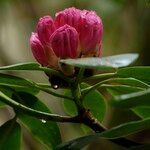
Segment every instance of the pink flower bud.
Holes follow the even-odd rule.
[[[30,43],[33,55],[38,62],[43,65],[46,66],[48,65],[48,60],[45,54],[44,49],[38,37],[37,33],[32,33],[31,37],[30,38]]]
[[[43,45],[50,45],[50,37],[54,31],[55,29],[54,23],[52,17],[50,16],[45,16],[41,18],[40,18],[38,23],[37,26],[37,32],[40,40]]]
[[[80,35],[79,39],[80,37],[80,42],[82,50],[82,52],[83,54],[88,53],[86,54],[90,53],[96,49],[98,43],[99,45],[102,39],[103,27],[101,19],[97,15],[94,11],[88,11],[84,10],[83,12],[82,10],[82,18],[80,22],[79,29],[80,27],[79,31]]]
[[[55,24],[56,28],[58,28],[65,24],[67,24],[75,28],[77,31],[79,35],[79,38],[81,47],[82,55],[92,56],[97,55],[97,50],[100,50],[96,47],[100,47],[97,45],[99,45],[102,39],[103,26],[101,20],[94,11],[80,10],[73,7],[72,8],[68,8],[64,10],[57,13],[56,12]]]
[[[55,25],[57,28],[62,26],[66,24],[67,24],[73,27],[78,31],[79,19],[80,21],[81,15],[81,10],[77,9],[73,7],[69,8],[68,8],[64,10],[57,13],[56,12],[55,18],[56,16],[55,21]]]
[[[100,17],[98,17],[96,13],[94,11],[80,10],[73,7],[72,7],[56,13],[54,22],[51,16],[45,16],[39,19],[39,21],[37,25],[37,33],[32,33],[30,40],[30,44],[32,49],[33,54],[36,60],[41,64],[48,67],[53,68],[57,70],[61,70],[63,72],[68,75],[73,74],[74,70],[74,69],[62,66],[60,66],[59,62],[59,58],[62,59],[70,58],[85,57],[92,57],[94,56],[99,57],[101,54],[101,48],[103,28],[102,22]]]
[[[59,28],[52,34],[51,39],[51,46],[53,50],[57,57],[62,58],[76,58],[78,55],[78,34],[76,30],[72,27],[68,25],[65,25]]]
[[[51,48],[46,46],[43,46],[39,39],[38,35],[36,34],[38,33],[32,33],[30,40],[30,43],[33,55],[38,62],[44,66],[48,66],[54,68],[54,69],[58,69],[58,59],[57,57]]]

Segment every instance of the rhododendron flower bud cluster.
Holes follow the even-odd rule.
[[[58,64],[59,59],[64,59],[71,58],[73,59],[81,57],[96,57],[100,56],[101,52],[101,43],[102,39],[103,27],[102,22],[99,16],[93,11],[81,10],[74,8],[69,8],[64,10],[57,13],[56,14],[54,19],[50,16],[45,16],[39,19],[37,26],[36,32],[31,34],[30,42],[31,48],[34,56],[37,61],[44,66],[51,67],[59,70],[60,68]]]

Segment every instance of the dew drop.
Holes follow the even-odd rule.
[[[41,118],[42,123],[46,123],[46,120],[42,119]]]
[[[57,85],[53,85],[54,90],[55,89],[58,89],[59,86]]]

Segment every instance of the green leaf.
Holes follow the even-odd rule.
[[[98,119],[100,121],[102,121],[104,118],[106,110],[106,106],[104,98],[101,93],[96,90],[95,90],[91,92],[86,95],[83,101],[83,105],[92,112],[94,117]],[[81,85],[81,88],[85,88],[89,87],[89,85],[84,83],[84,84]]]
[[[19,124],[13,119],[11,120],[10,120],[4,124],[0,127],[0,150],[8,150],[12,149],[17,150],[21,150],[21,128]]]
[[[84,100],[83,101],[83,105],[93,113],[94,117],[95,117],[100,121],[102,121],[104,117],[106,109],[105,100],[104,102],[104,97],[96,90],[94,91],[93,91],[86,95]],[[66,113],[72,116],[78,115],[77,114],[77,110],[75,105],[73,101],[64,100],[64,106]],[[81,85],[81,88],[85,88],[90,86],[89,85],[84,83],[84,84]],[[67,96],[71,96],[71,95],[70,91],[66,91],[65,94]]]
[[[130,150],[150,150],[150,144],[144,144],[140,146],[135,146],[128,149]]]
[[[62,63],[78,67],[91,68],[95,68],[103,70],[113,70],[115,68],[124,67],[129,65],[135,61],[138,57],[138,54],[124,54],[120,55],[116,55],[107,57],[99,58],[98,57],[94,58],[95,57],[87,58],[70,59],[64,59],[60,60],[60,63]]]
[[[147,84],[137,79],[133,78],[112,78],[108,80],[107,83],[113,84],[117,84],[115,83],[120,84],[127,85],[136,87],[145,88],[149,88],[150,86]]]
[[[30,93],[37,94],[39,91],[39,89],[35,88],[32,82],[23,78],[14,76],[13,75],[9,75],[0,73],[0,86],[4,88],[10,87],[18,91],[25,91]]]
[[[2,108],[6,105],[4,103],[0,101],[0,108]]]
[[[118,96],[119,95],[132,93],[140,91],[143,91],[144,89],[138,87],[134,87],[125,85],[109,85],[105,84],[100,87],[102,87],[106,88],[113,96]]]
[[[5,85],[9,84],[8,85],[10,84],[16,86],[14,85],[19,86],[34,86],[31,84],[33,83],[29,81],[24,79],[25,78],[18,77],[11,75],[4,74],[0,73],[0,84],[7,84]]]
[[[27,63],[21,63],[7,66],[4,66],[0,67],[0,70],[39,70],[40,64],[31,62]]]
[[[65,112],[69,115],[72,116],[76,116],[78,114],[76,106],[74,102],[75,101],[69,101],[66,99],[65,98],[63,104]],[[72,96],[71,91],[69,90],[65,90],[65,91],[64,95],[67,96]]]
[[[94,135],[85,136],[80,138],[75,139],[71,141],[64,143],[58,146],[57,145],[57,150],[74,149],[80,149],[87,145],[88,144],[92,142],[101,137],[108,139],[115,139],[117,138],[126,136],[143,130],[148,129],[150,128],[150,118],[146,118],[148,119],[144,119],[139,121],[134,121],[127,123],[123,124],[108,130],[101,133],[97,133]]]
[[[11,97],[13,92],[12,91],[10,88],[0,85],[0,91],[2,92],[9,97]]]
[[[114,97],[113,101],[112,99],[112,104],[115,106],[125,108],[130,108],[138,106],[150,106],[150,99],[149,101],[150,95],[150,89],[148,89],[143,91],[142,91],[129,94],[126,94]]]
[[[119,77],[132,77],[140,80],[146,83],[150,84],[150,67],[146,66],[141,67],[137,66],[139,67],[131,67],[123,68],[118,70],[117,73]]]
[[[82,130],[85,134],[89,134],[93,132],[93,130],[89,127],[84,124],[81,124],[80,126]]]
[[[150,118],[147,118],[142,120],[136,121],[134,121],[122,124],[109,130],[99,134],[102,135],[100,136],[110,139],[115,139],[121,137],[122,137],[138,132],[143,130],[148,129],[150,128]]]
[[[10,88],[6,87],[8,88],[1,86],[0,87],[0,91],[6,95],[10,97],[12,96],[12,91],[8,89]],[[6,104],[0,101],[0,108],[3,108],[5,105]]]
[[[138,106],[140,107],[133,108],[132,111],[136,114],[142,118],[149,118],[150,116],[150,106]]]
[[[58,72],[57,71],[47,67],[42,67],[40,64],[32,62],[28,62],[30,63],[22,63],[6,66],[4,66],[0,67],[0,70],[11,70],[18,71],[22,70],[35,71],[43,71],[49,74],[51,73],[52,74],[56,74],[60,73]]]
[[[138,88],[134,87],[128,87],[123,85],[115,86],[117,85],[113,86],[115,85],[109,86],[111,85],[105,87],[107,88],[107,89],[111,95],[116,96],[123,94],[127,94],[135,92],[142,91]],[[150,117],[150,107],[146,106],[140,106],[138,107],[137,107],[130,109],[137,115],[142,118],[146,118]]]
[[[33,117],[31,117],[20,112],[17,112],[18,117],[26,128],[32,133],[35,138],[49,149],[54,149],[61,141],[61,137],[59,129],[56,123],[54,122],[42,120],[37,119]],[[18,92],[19,96],[22,100],[22,103],[19,99],[19,102],[33,109],[41,111],[50,113],[50,112],[49,108],[36,97],[28,93],[22,92]],[[16,99],[17,101],[17,99],[14,95],[14,99]]]
[[[70,80],[66,77],[64,77],[66,76],[60,73],[60,72],[55,70],[51,68],[46,67],[42,67],[41,65],[37,63],[30,62],[28,63],[22,63],[8,66],[4,66],[0,67],[0,70],[11,70],[18,71],[22,70],[33,71],[42,71],[48,75],[55,75],[64,79],[65,80]]]

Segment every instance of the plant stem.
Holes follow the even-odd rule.
[[[83,98],[89,93],[94,90],[98,88],[103,84],[109,82],[114,81],[118,78],[110,78],[112,79],[107,79],[100,82],[96,84],[86,88],[82,90],[82,96]],[[121,79],[120,77],[119,79]]]
[[[82,112],[83,112],[85,108],[83,106],[82,102],[80,98],[81,96],[80,85],[78,83],[74,83],[72,86],[71,90],[72,94],[73,98],[74,96],[74,101],[77,107],[78,113],[78,115],[82,114]]]
[[[103,125],[102,127],[102,123],[101,125],[99,121],[98,123],[98,120],[94,118],[91,112],[89,111],[91,110],[85,110],[85,111],[82,115],[82,122],[96,132],[100,132],[105,131],[105,127]]]
[[[84,72],[85,69],[83,68],[82,67],[79,71],[79,72],[76,78],[73,83],[72,83],[70,88],[71,88],[72,95],[74,99],[74,101],[77,107],[78,113],[78,115],[82,114],[85,110],[85,109],[82,103],[81,99],[81,95],[80,82],[83,76]]]
[[[66,99],[71,100],[73,100],[73,98],[68,96],[62,95],[54,92],[46,88],[39,86],[36,84],[35,85],[36,87],[41,90],[45,92],[54,96]]]
[[[79,83],[82,81],[83,76],[85,69],[86,68],[81,68],[79,71],[78,76],[77,74],[76,82]]]
[[[109,78],[117,76],[116,75],[116,73],[105,73],[103,74],[93,75],[93,76],[85,78],[81,81],[85,82],[91,80],[101,79],[105,78]]]
[[[42,119],[49,121],[62,122],[66,122],[79,123],[80,121],[78,116],[73,117],[63,116],[58,115],[54,114],[52,114],[40,111],[35,110],[25,106],[26,105],[23,105],[15,101],[4,94],[0,91],[0,100],[5,103],[11,106],[15,109],[20,111],[26,114],[37,118]]]
[[[101,124],[99,123],[97,119],[96,120],[88,109],[87,112],[86,110],[82,118],[82,123],[83,123],[92,129],[93,131],[101,133],[102,132],[108,130]],[[125,138],[118,138],[116,139],[109,139],[109,141],[110,141],[121,146],[128,148],[134,146],[142,145],[140,144],[135,142],[127,139]]]
[[[41,87],[49,88],[53,88],[50,84],[38,83],[35,84]]]
[[[96,89],[101,85],[111,80],[109,79],[105,80],[104,80],[94,85],[82,90],[82,98],[83,100],[85,96],[92,91]]]
[[[40,67],[40,69],[46,73],[46,74],[55,75],[59,77],[69,83],[73,82],[72,81],[72,79],[70,79],[70,78],[66,76],[62,73],[58,71],[50,69],[51,68],[44,67]]]

